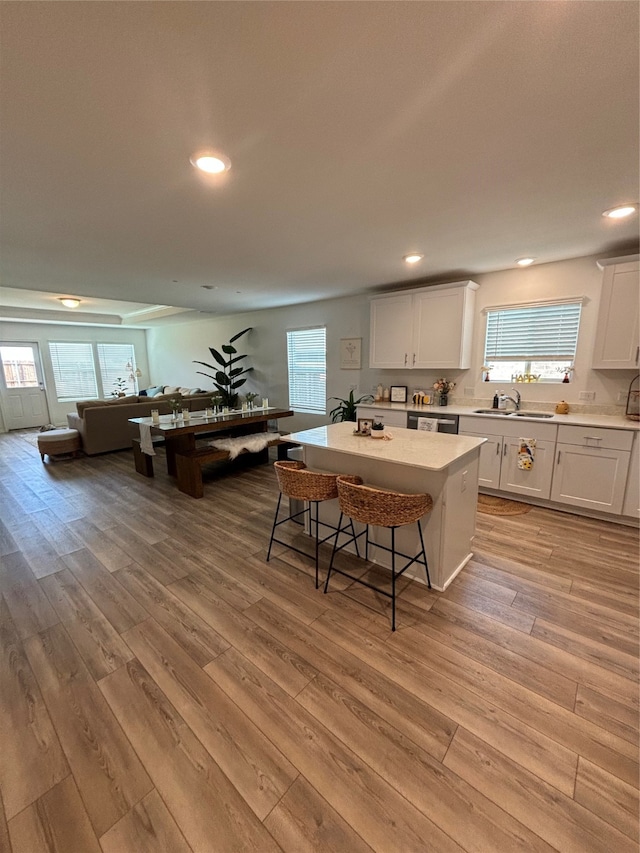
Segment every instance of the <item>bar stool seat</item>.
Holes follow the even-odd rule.
[[[336,535],[324,589],[328,591],[330,577],[333,571],[368,587],[392,599],[392,631],[396,630],[396,580],[414,563],[424,565],[428,587],[431,588],[429,571],[420,519],[433,509],[433,501],[429,493],[407,494],[365,485],[361,477],[337,475],[338,500],[341,512],[338,528],[342,527],[344,516],[365,525],[365,530],[356,535],[354,530],[353,537],[338,547]],[[365,535],[365,559],[368,559],[370,525],[387,528],[391,530],[391,547],[376,543],[376,547],[391,553],[391,593],[345,571],[334,567],[334,560],[337,553],[353,541],[357,546],[357,538]],[[417,523],[421,548],[414,557],[397,550],[395,546],[395,529],[404,525]],[[400,556],[409,561],[400,569],[396,570],[396,556]]]
[[[310,556],[303,550],[275,537],[276,528],[289,521],[298,519],[308,515],[311,534],[315,524],[315,588],[319,588],[319,546],[329,540],[338,537],[342,531],[339,527],[323,522],[319,522],[318,513],[319,502],[336,499],[338,495],[337,482],[337,475],[310,471],[302,460],[276,461],[274,467],[278,481],[280,492],[274,517],[266,561],[270,560],[271,549],[274,542],[306,556]],[[286,517],[278,520],[283,495],[291,499],[304,501],[307,505],[304,509],[292,513]],[[328,527],[332,532],[321,540],[319,537],[319,526]],[[355,531],[351,521],[345,528],[350,530],[355,538]],[[315,506],[315,518],[312,510]]]

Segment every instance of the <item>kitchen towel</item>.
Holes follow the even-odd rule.
[[[148,455],[156,455],[151,436],[151,429],[150,424],[139,424],[140,436],[140,447],[141,451]]]
[[[417,429],[422,431],[437,432],[438,428],[439,420],[432,418],[418,417],[417,422]]]
[[[520,438],[519,441],[520,442],[518,454],[517,465],[518,469],[525,470],[530,470],[533,468],[536,443],[536,439],[526,438]]]

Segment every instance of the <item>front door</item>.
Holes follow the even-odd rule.
[[[0,342],[0,399],[6,430],[22,429],[46,425],[49,421],[49,417],[38,347],[36,343],[10,343]]]

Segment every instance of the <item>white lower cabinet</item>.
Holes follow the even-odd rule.
[[[623,515],[636,518],[640,518],[640,433],[636,433],[634,440],[633,448],[631,452],[629,469],[623,507]]]
[[[381,421],[388,427],[394,426],[406,428],[407,424],[407,411],[403,410],[396,410],[363,406],[357,406],[357,418],[375,419],[377,421]]]
[[[553,460],[557,427],[551,424],[542,424],[513,420],[502,419],[493,421],[465,416],[460,418],[459,434],[487,438],[486,443],[481,447],[479,482],[479,487],[511,492],[543,499],[549,499],[553,472]],[[535,439],[536,444],[532,469],[519,469],[518,461],[521,439]]]
[[[618,514],[622,514],[633,436],[632,432],[621,430],[560,426],[556,451],[555,467],[551,497],[555,501],[598,511]]]

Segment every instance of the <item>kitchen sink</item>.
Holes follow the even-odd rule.
[[[545,413],[524,411],[518,411],[508,412],[503,410],[493,409],[482,409],[474,410],[474,413],[479,414],[484,414],[497,415],[505,417],[509,417],[513,416],[518,417],[539,418],[544,419],[553,417],[553,414],[549,413]]]

